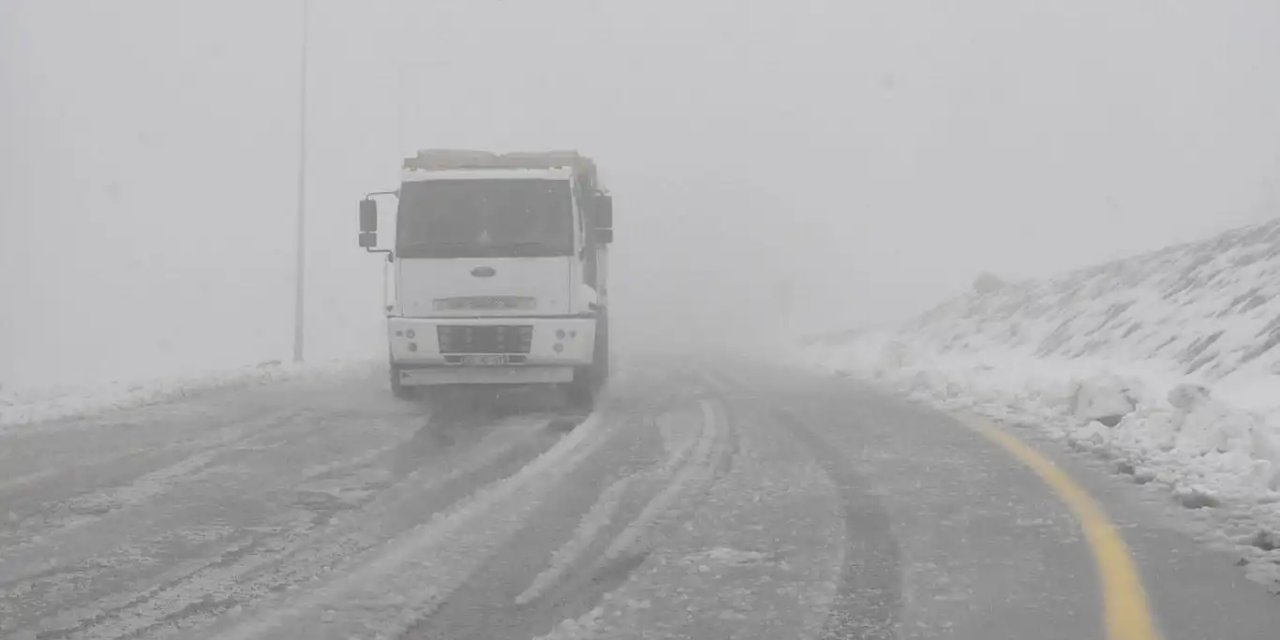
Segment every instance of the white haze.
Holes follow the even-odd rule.
[[[307,337],[310,358],[376,357],[381,353],[380,262],[355,248],[355,202],[366,191],[394,187],[400,157],[418,147],[577,148],[598,159],[615,194],[618,238],[611,260],[619,339],[635,348],[710,343],[753,344],[758,337],[900,320],[963,288],[981,270],[1016,276],[1041,275],[1193,238],[1277,214],[1280,194],[1280,2],[1242,0],[1207,3],[985,0],[964,2],[475,0],[351,2],[312,0]],[[40,385],[168,375],[287,358],[291,342],[300,1],[0,0],[0,384]],[[784,280],[794,284],[797,310],[788,320],[773,310],[773,291]]]

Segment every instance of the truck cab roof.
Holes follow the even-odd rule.
[[[469,168],[426,170],[415,168],[406,168],[402,175],[402,182],[454,181],[460,180],[569,180],[574,177],[573,169],[566,167],[532,169],[526,168]]]
[[[501,154],[478,150],[440,149],[422,149],[415,156],[404,159],[403,166],[406,177],[413,175],[419,179],[438,179],[444,176],[424,176],[421,172],[449,172],[458,176],[477,170],[543,170],[566,169],[591,188],[599,188],[597,184],[596,166],[593,160],[575,151],[519,152]],[[535,177],[530,174],[513,174],[509,177]]]

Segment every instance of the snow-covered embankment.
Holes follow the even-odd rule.
[[[1274,556],[1280,533],[1280,225],[1279,221],[1227,233],[1205,242],[1181,246],[1040,281],[1011,284],[983,278],[973,292],[945,304],[896,330],[872,332],[806,346],[807,359],[833,371],[868,379],[951,409],[967,409],[1016,424],[1038,426],[1076,446],[1116,460],[1117,468],[1140,481],[1164,484],[1185,507],[1220,507],[1237,526],[1224,533],[1257,553]]]

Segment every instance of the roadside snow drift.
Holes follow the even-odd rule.
[[[370,373],[378,367],[376,363],[349,361],[297,364],[282,364],[274,361],[239,369],[173,378],[136,382],[117,382],[91,387],[24,389],[0,388],[0,429],[37,422],[90,415],[115,410],[173,401],[211,391],[242,388],[288,381],[319,380]]]
[[[1076,446],[1116,459],[1118,468],[1142,482],[1164,482],[1187,507],[1215,507],[1227,502],[1275,525],[1280,524],[1280,344],[1280,221],[1226,233],[1216,238],[1090,268],[1043,281],[1008,284],[982,277],[973,292],[949,302],[896,330],[866,333],[805,347],[808,359],[836,372],[870,379],[951,408],[966,408],[1014,423],[1042,426]]]

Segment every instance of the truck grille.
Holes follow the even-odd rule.
[[[528,354],[531,348],[532,334],[532,326],[496,325],[442,325],[437,327],[437,335],[441,354]]]

